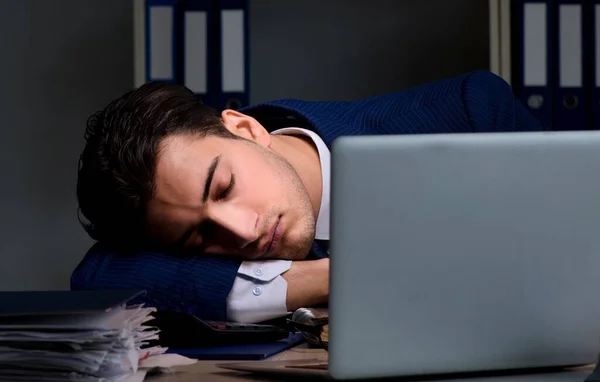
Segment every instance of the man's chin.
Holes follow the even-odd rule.
[[[308,246],[304,245],[301,249],[296,247],[294,251],[290,251],[286,252],[287,256],[281,256],[280,259],[292,260],[297,261],[302,260],[306,260],[311,250],[312,246],[308,244]]]
[[[243,257],[247,260],[290,260],[294,261],[305,260],[308,256],[312,248],[312,241],[302,240],[299,245],[290,245],[289,241],[286,243],[280,242],[278,247],[274,251],[270,251],[267,253],[253,255],[251,254],[247,254]]]

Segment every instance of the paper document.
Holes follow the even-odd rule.
[[[152,319],[153,308],[146,308],[139,305],[131,306],[122,305],[106,311],[77,313],[70,315],[64,312],[57,314],[17,315],[5,314],[0,316],[0,380],[23,381],[77,381],[130,382],[143,380],[147,371],[155,369],[168,369],[174,366],[193,364],[195,360],[174,354],[165,354],[167,349],[162,347],[148,347],[151,341],[159,339],[159,329],[145,324]]]

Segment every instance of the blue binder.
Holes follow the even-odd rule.
[[[588,36],[584,30],[584,16],[588,11],[589,0],[555,0],[553,10],[553,19],[556,20],[553,36],[556,46],[555,62],[552,81],[555,85],[554,100],[554,130],[584,130],[588,128],[588,99],[584,85],[587,81],[587,74],[584,63],[588,61]]]
[[[590,101],[589,107],[590,125],[590,129],[600,130],[600,0],[589,1],[591,9],[586,11],[590,16],[588,19],[589,22],[586,33],[590,36],[590,58],[586,61],[590,63],[589,71],[590,75],[589,87]]]
[[[173,353],[182,355],[191,358],[202,360],[263,360],[303,342],[305,337],[300,333],[292,333],[288,338],[273,342],[251,344],[233,345],[199,348],[189,348],[185,349],[181,348],[170,348],[166,353]]]
[[[220,93],[217,108],[220,112],[225,109],[236,109],[249,105],[249,53],[248,12],[249,8],[247,0],[217,0],[219,17],[218,16],[219,28],[219,79]]]
[[[553,71],[553,58],[555,54],[550,33],[553,27],[551,12],[554,0],[517,0],[514,4],[516,20],[516,50],[517,62],[515,74],[516,78],[515,85],[519,98],[522,102],[541,123],[547,131],[553,128],[552,117],[552,106],[553,88],[550,75]]]
[[[180,83],[180,43],[181,39],[178,19],[179,15],[179,11],[178,0],[146,0],[145,5],[145,42],[146,82],[161,81],[173,83]]]
[[[182,49],[181,66],[182,84],[198,95],[202,102],[214,108],[218,102],[218,85],[216,73],[216,67],[218,63],[215,58],[217,40],[216,35],[216,8],[214,0],[184,0],[180,1]]]

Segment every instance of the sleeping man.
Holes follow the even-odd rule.
[[[252,323],[280,317],[300,307],[327,303],[329,292],[329,215],[330,147],[335,138],[345,135],[466,133],[529,131],[543,130],[542,125],[515,99],[508,83],[490,72],[476,71],[410,88],[402,91],[355,101],[311,101],[283,99],[236,110],[216,111],[203,104],[185,87],[161,83],[148,83],[121,96],[93,115],[88,122],[78,175],[77,193],[83,226],[96,242],[73,272],[71,289],[145,289],[141,302],[161,309],[193,314],[203,319]],[[371,261],[367,252],[363,261]]]

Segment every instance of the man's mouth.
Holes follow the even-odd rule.
[[[270,228],[264,236],[260,247],[258,247],[256,252],[247,255],[246,258],[253,260],[266,257],[271,254],[276,252],[280,242],[282,236],[283,230],[283,225],[281,222],[281,217],[278,217],[274,224]]]
[[[278,246],[281,236],[282,232],[281,219],[279,216],[277,220],[269,231],[268,236],[269,240],[264,251],[260,257],[264,257],[270,254],[275,252]]]

